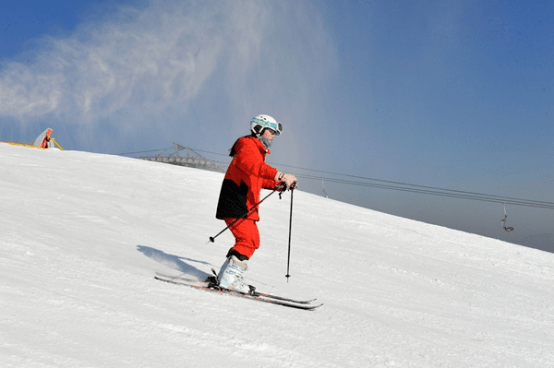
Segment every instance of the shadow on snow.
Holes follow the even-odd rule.
[[[139,252],[159,263],[169,268],[190,276],[199,280],[205,280],[210,274],[203,271],[190,264],[191,263],[199,263],[205,265],[212,265],[207,262],[169,254],[157,249],[148,246],[138,245],[137,248]]]

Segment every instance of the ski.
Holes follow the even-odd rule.
[[[239,297],[250,299],[282,306],[304,310],[313,310],[323,305],[324,304],[316,305],[305,305],[297,304],[286,301],[275,299],[269,298],[265,296],[259,295],[251,295],[236,291],[220,288],[209,287],[206,285],[202,285],[194,283],[183,281],[178,281],[170,279],[166,279],[159,276],[153,277],[157,280],[177,285],[190,287],[196,289],[202,290]]]
[[[259,296],[289,302],[299,304],[308,304],[312,303],[318,299],[304,300],[298,300],[271,294],[267,293],[261,292],[256,291],[254,295]],[[205,281],[200,281],[196,279],[179,276],[174,276],[168,275],[158,272],[156,272],[157,275],[167,279],[174,280],[179,280],[198,284],[208,288],[208,283]]]

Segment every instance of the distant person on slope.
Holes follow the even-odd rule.
[[[247,269],[247,262],[260,246],[260,237],[256,223],[259,219],[258,209],[253,209],[244,219],[236,220],[242,217],[260,201],[261,188],[275,190],[279,185],[283,184],[287,190],[296,187],[297,180],[294,175],[282,173],[265,163],[265,156],[271,153],[269,149],[275,136],[281,135],[282,125],[269,115],[258,115],[251,120],[250,125],[251,135],[239,138],[232,147],[230,154],[233,158],[227,170],[222,185],[215,218],[224,220],[229,227],[234,221],[238,221],[229,228],[235,238],[235,244],[228,252],[218,275],[219,286],[224,288],[231,289],[250,294],[251,287],[244,282],[243,274]]]

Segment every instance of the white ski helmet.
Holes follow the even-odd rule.
[[[252,133],[256,135],[260,135],[266,127],[274,131],[276,135],[280,135],[282,131],[282,124],[278,122],[272,117],[268,115],[263,114],[255,116],[250,122],[251,128]]]

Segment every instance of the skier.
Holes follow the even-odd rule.
[[[244,282],[243,274],[247,269],[247,262],[260,246],[260,237],[256,223],[259,219],[258,208],[253,208],[259,201],[261,188],[275,190],[281,184],[287,190],[296,188],[297,178],[293,175],[283,173],[265,163],[265,156],[271,153],[269,149],[275,136],[281,135],[282,125],[270,116],[262,114],[254,117],[250,122],[251,135],[240,137],[233,146],[229,155],[233,158],[226,172],[222,185],[215,218],[224,220],[227,226],[231,225],[230,230],[235,238],[235,244],[228,252],[217,277],[220,287],[250,293],[255,289]],[[237,220],[247,214],[243,219]]]

